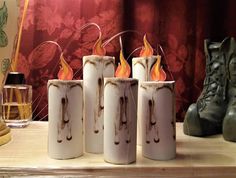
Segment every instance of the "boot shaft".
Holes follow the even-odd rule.
[[[228,45],[224,47],[225,56],[226,60],[226,73],[228,85],[227,86],[227,97],[230,103],[232,103],[233,100],[235,103],[236,97],[236,42],[234,38],[230,38],[229,41]]]
[[[209,120],[216,122],[221,123],[226,110],[226,88],[227,84],[226,75],[225,68],[226,70],[226,59],[224,54],[224,50],[225,46],[227,46],[229,42],[228,38],[227,38],[220,43],[218,42],[210,42],[209,40],[205,40],[204,46],[206,58],[206,77],[205,77],[203,90],[197,102],[197,106],[199,114],[200,117]]]
[[[230,84],[236,86],[236,42],[234,38],[230,38],[229,40],[229,44],[224,48],[226,60],[227,61],[226,63],[226,67],[227,77],[229,81]]]

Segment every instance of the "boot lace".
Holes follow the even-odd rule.
[[[216,92],[219,85],[222,85],[221,82],[220,82],[223,75],[220,71],[219,73],[220,67],[224,64],[221,62],[215,57],[216,58],[212,58],[212,60],[206,64],[206,77],[204,81],[203,90],[201,95],[198,101],[200,111],[201,110],[203,110],[208,102],[212,99],[212,97],[216,95]]]

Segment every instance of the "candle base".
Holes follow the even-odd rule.
[[[111,164],[120,165],[126,165],[131,164],[136,162],[136,160],[134,160],[126,162],[126,160],[117,161],[104,159],[104,161]]]

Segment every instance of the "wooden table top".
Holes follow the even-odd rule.
[[[176,159],[168,161],[155,161],[143,157],[141,153],[141,147],[138,145],[137,154],[137,160],[135,163],[128,165],[115,165],[104,162],[102,154],[94,154],[84,153],[84,155],[75,159],[63,160],[55,160],[48,157],[47,152],[47,135],[48,123],[34,121],[26,128],[16,129],[12,129],[12,140],[7,144],[0,146],[0,175],[25,175],[29,176],[50,175],[56,176],[63,175],[69,175],[87,177],[92,177],[96,176],[101,177],[166,177],[174,178],[193,177],[213,177],[215,178],[236,177],[236,143],[228,142],[223,139],[222,135],[218,135],[205,138],[192,137],[184,135],[182,129],[182,123],[177,123],[177,155]]]

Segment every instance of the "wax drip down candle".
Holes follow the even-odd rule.
[[[151,79],[151,69],[155,63],[157,59],[157,56],[154,56],[153,53],[153,49],[149,42],[148,41],[146,35],[144,35],[143,40],[144,45],[141,50],[140,52],[140,56],[138,57],[134,57],[132,60],[132,77],[137,79],[140,81],[138,82],[145,81],[150,81]],[[141,136],[142,138],[141,129],[141,123],[140,114],[138,114],[138,120],[137,137],[137,141],[138,145],[141,145],[142,141]],[[140,103],[138,98],[138,112],[140,111]],[[139,98],[141,97],[137,97]]]
[[[83,154],[83,82],[80,80],[72,80],[73,72],[69,65],[67,64],[62,55],[60,56],[61,68],[58,74],[59,79],[49,80],[48,83],[48,116],[49,120],[48,133],[48,154],[51,158],[58,159],[65,159],[74,158],[79,156]]]
[[[103,143],[104,121],[103,117],[104,109],[104,77],[113,77],[115,70],[115,58],[110,56],[105,56],[106,51],[102,46],[102,41],[101,35],[95,44],[93,51],[93,55],[83,57],[83,70],[84,92],[84,101],[85,105],[84,109],[85,119],[85,151],[92,153],[103,153]]]
[[[122,51],[120,53],[120,64],[116,71],[116,78],[105,78],[104,87],[104,157],[105,161],[115,164],[128,164],[136,161],[136,138],[137,116],[137,101],[138,83],[137,79],[128,78],[130,74],[130,67],[126,60],[124,59]]]
[[[156,62],[151,70],[151,79],[155,81],[141,81],[139,90],[140,104],[139,112],[142,123],[142,153],[145,157],[156,160],[167,160],[175,158],[176,154],[176,138],[175,115],[175,100],[174,81],[163,81],[166,79],[166,75],[160,64],[161,58],[159,55]]]

